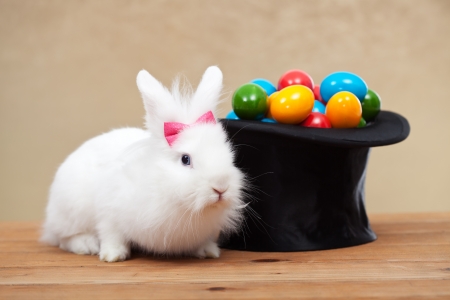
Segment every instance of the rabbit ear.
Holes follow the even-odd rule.
[[[219,102],[222,88],[222,84],[223,76],[221,70],[216,66],[210,66],[205,72],[199,85],[194,95],[191,103],[191,107],[192,113],[199,116],[203,114],[208,111],[212,111],[216,116],[216,109]]]
[[[146,127],[155,134],[162,134],[162,128],[165,121],[176,119],[179,113],[179,105],[176,105],[170,92],[157,80],[145,70],[141,70],[137,76],[137,86],[142,96],[144,105],[146,112],[145,121],[146,119]]]
[[[157,113],[157,109],[163,105],[167,98],[171,96],[168,90],[157,80],[145,70],[141,70],[138,74],[136,79],[138,88],[142,96],[144,104],[145,109],[148,115],[152,116]]]

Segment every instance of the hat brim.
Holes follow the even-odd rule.
[[[304,142],[340,147],[373,147],[389,145],[401,142],[407,138],[410,132],[410,127],[408,121],[400,115],[389,111],[381,111],[374,122],[370,123],[364,128],[341,129],[331,128],[309,128],[296,125],[292,125],[276,123],[266,123],[258,121],[221,119],[221,121],[227,129],[231,139],[235,139],[247,142],[251,144],[265,144],[288,143],[293,145]]]

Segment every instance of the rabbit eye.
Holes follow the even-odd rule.
[[[189,155],[185,154],[183,154],[181,158],[181,160],[184,166],[185,165],[190,165],[191,163],[191,161],[189,160],[191,160]]]

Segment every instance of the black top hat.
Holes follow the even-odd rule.
[[[263,251],[295,251],[329,249],[351,246],[365,243],[375,240],[376,236],[371,229],[364,207],[364,188],[368,155],[371,147],[389,145],[403,141],[409,134],[410,128],[406,119],[396,113],[381,111],[374,122],[363,128],[349,129],[331,129],[309,128],[293,125],[266,123],[255,121],[233,120],[221,120],[232,142],[237,150],[236,164],[250,178],[251,184],[247,191],[249,195],[242,230],[229,236],[221,236],[220,243],[222,247],[240,250]]]

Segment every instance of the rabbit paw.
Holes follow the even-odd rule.
[[[59,245],[61,249],[81,255],[95,255],[99,253],[99,242],[98,238],[94,235],[85,233],[87,234],[79,234],[68,238],[62,239]]]
[[[101,261],[110,262],[118,262],[123,261],[127,258],[129,257],[130,251],[129,247],[125,245],[108,245],[104,246],[102,245],[99,257]]]
[[[220,249],[215,242],[210,241],[201,247],[199,249],[196,253],[195,256],[199,258],[219,258],[220,256]]]

